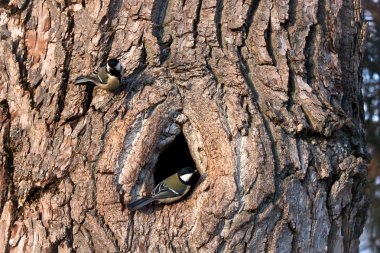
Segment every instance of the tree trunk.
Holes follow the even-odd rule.
[[[360,1],[352,0],[321,1],[281,0],[231,1],[225,0],[70,1],[2,0],[0,7],[1,36],[0,73],[0,252],[343,252],[357,252],[367,205],[363,190],[366,180],[367,157],[363,140],[363,113],[360,89],[360,67],[364,33]],[[201,175],[190,195],[182,201],[169,205],[153,204],[140,211],[130,212],[126,206],[129,202],[149,193],[155,184],[181,167],[194,164]],[[118,57],[126,69],[121,90],[110,92],[91,86],[75,86],[72,81],[79,75],[88,74],[106,61],[107,57]]]

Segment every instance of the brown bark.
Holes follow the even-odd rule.
[[[360,64],[364,30],[359,0],[320,1],[282,0],[240,1],[171,0],[157,1],[1,1],[0,84],[0,153],[0,252],[78,251],[83,252],[357,252],[367,204],[362,188],[366,180],[366,155],[363,141],[362,112],[360,89]],[[125,206],[129,201],[150,191],[154,185],[153,176],[160,177],[169,172],[163,167],[155,171],[157,161],[167,164],[179,160],[159,157],[182,132],[201,177],[191,195],[183,201],[170,205],[154,205],[132,214]],[[108,56],[120,58],[126,70],[121,90],[111,93],[97,88],[72,85],[76,76],[88,73],[104,62]]]

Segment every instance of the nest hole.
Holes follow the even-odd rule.
[[[176,173],[180,169],[184,167],[189,167],[196,168],[195,163],[192,157],[187,143],[183,134],[184,133],[180,133],[174,140],[159,156],[154,173],[154,178],[155,184],[157,184],[168,177]]]

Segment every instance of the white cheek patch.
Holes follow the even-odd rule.
[[[121,65],[119,61],[116,66],[115,67],[115,68],[117,71],[121,71]]]
[[[121,65],[119,61],[114,68],[116,70],[120,72],[121,70]],[[107,71],[109,74],[111,70],[111,68],[108,64],[106,65]]]
[[[185,174],[180,176],[181,180],[185,182],[188,182],[192,176],[194,174],[192,173],[188,173],[190,174]]]

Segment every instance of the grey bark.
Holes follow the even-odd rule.
[[[367,204],[363,191],[366,180],[367,157],[363,138],[360,65],[365,31],[360,1],[353,0],[319,1],[283,0],[237,1],[174,0],[154,1],[16,1],[1,1],[0,84],[0,252],[258,252],[357,252]],[[154,187],[153,174],[159,156],[181,132],[184,136],[201,177],[192,194],[183,201],[170,205],[154,205],[140,212],[131,213],[125,206],[130,200],[149,192]],[[106,61],[107,57],[119,57],[126,69],[121,90],[109,92],[97,88],[72,85],[76,76],[89,73]]]

